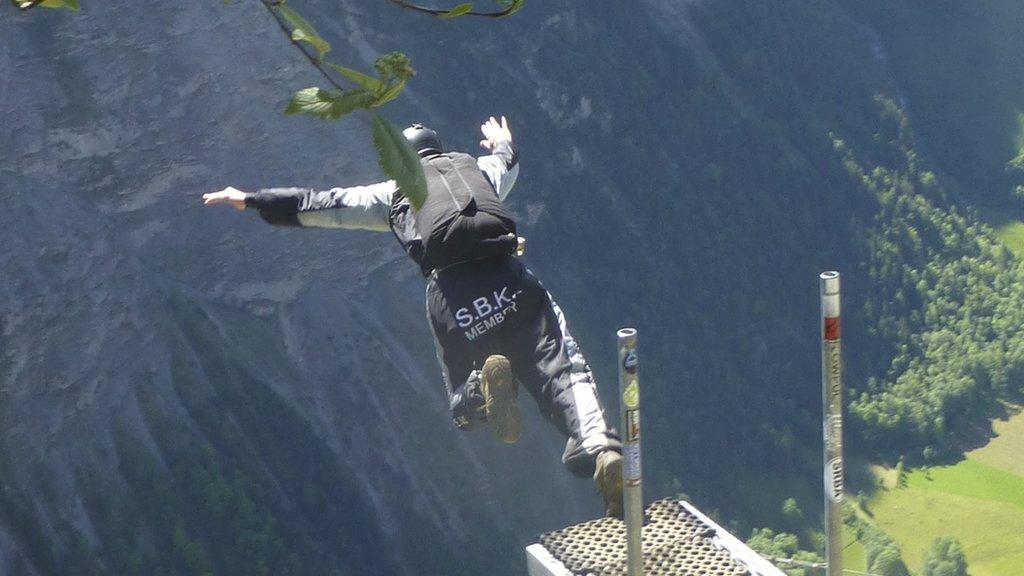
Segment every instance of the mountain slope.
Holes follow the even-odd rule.
[[[0,246],[0,439],[0,574],[101,573],[518,573],[522,546],[535,534],[600,513],[594,488],[560,468],[561,439],[530,407],[525,439],[515,447],[494,446],[487,435],[461,435],[449,423],[422,310],[422,280],[387,234],[273,229],[249,215],[201,207],[199,194],[226,186],[359,184],[379,179],[365,118],[328,124],[278,115],[291,91],[320,81],[264,14],[250,5],[154,6],[143,13],[96,4],[75,13],[12,14],[0,24],[0,90],[7,122],[0,128],[4,242]],[[811,517],[818,500],[819,408],[817,273],[834,268],[844,273],[848,375],[859,451],[884,454],[941,449],[947,431],[985,423],[987,401],[1020,390],[1020,354],[1009,311],[1020,310],[1019,269],[966,206],[965,179],[919,138],[914,99],[870,15],[835,1],[707,3],[646,0],[626,7],[565,1],[528,7],[507,22],[425,22],[414,14],[353,2],[303,2],[341,61],[368,68],[374,54],[404,48],[419,72],[409,93],[387,111],[396,122],[428,121],[456,148],[475,148],[477,119],[506,113],[522,151],[523,172],[510,201],[530,242],[526,260],[567,312],[615,415],[613,330],[627,324],[640,328],[650,496],[681,489],[743,528],[776,522],[779,501],[795,494]],[[931,369],[950,376],[927,403],[910,402]],[[952,421],[932,428],[937,413]],[[952,366],[942,355],[970,360]]]

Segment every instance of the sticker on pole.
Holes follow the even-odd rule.
[[[638,366],[638,359],[636,350],[635,348],[629,349],[623,361],[623,367],[626,373],[631,374],[635,374]]]
[[[639,485],[641,480],[641,456],[639,444],[625,444],[623,447],[623,454],[625,467],[624,474],[624,483],[631,486]]]
[[[843,462],[842,458],[834,458],[829,462],[828,469],[829,474],[826,478],[825,486],[828,499],[835,503],[840,503],[843,499],[844,484],[843,473]]]
[[[826,341],[838,341],[841,336],[841,331],[840,318],[836,317],[828,317],[824,319],[824,334],[823,336]]]
[[[842,448],[842,429],[843,423],[841,414],[834,414],[828,416],[824,423],[824,439],[826,448],[830,452],[839,452]]]
[[[632,380],[627,386],[622,397],[624,403],[628,408],[633,409],[637,408],[639,405],[639,386],[636,380]]]
[[[626,413],[626,442],[637,442],[640,438],[640,416],[638,410],[628,410]]]

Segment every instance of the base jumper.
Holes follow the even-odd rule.
[[[342,228],[392,232],[426,278],[426,306],[453,420],[461,430],[485,423],[502,442],[516,443],[522,430],[516,392],[521,385],[533,396],[542,414],[568,438],[562,461],[576,475],[592,475],[610,515],[622,516],[622,451],[617,432],[607,423],[590,368],[567,327],[563,313],[546,290],[516,255],[518,244],[515,221],[502,203],[513,187],[519,171],[518,157],[506,119],[491,118],[480,127],[484,138],[479,144],[491,153],[477,158],[461,152],[446,152],[436,132],[417,123],[403,131],[406,138],[419,155],[427,184],[427,197],[417,211],[393,181],[320,191],[306,188],[272,188],[250,193],[232,187],[202,196],[206,205],[228,203],[239,209],[254,208],[267,223],[285,226]]]

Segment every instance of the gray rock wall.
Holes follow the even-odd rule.
[[[516,573],[531,535],[595,516],[602,506],[589,481],[572,477],[559,465],[562,438],[529,408],[526,435],[517,447],[497,446],[487,434],[457,434],[446,416],[439,375],[423,317],[422,280],[388,233],[273,229],[251,214],[201,206],[200,194],[232,185],[245,189],[274,185],[329,186],[372,182],[380,178],[365,116],[329,123],[280,115],[292,91],[322,83],[256,2],[148,3],[144,7],[85,1],[81,13],[4,10],[0,26],[0,482],[0,569],[44,573],[60,558],[82,537],[97,550],[108,541],[111,509],[138,524],[138,548],[163,558],[158,515],[149,510],[124,444],[143,447],[161,475],[171,478],[188,446],[210,445],[222,466],[261,479],[288,534],[314,534],[338,515],[302,493],[338,488],[329,501],[350,513],[332,536],[309,537],[341,573]],[[812,114],[788,125],[778,110],[805,102],[750,90],[744,69],[731,69],[714,10],[729,10],[709,2],[612,4],[531,1],[513,20],[434,22],[383,3],[321,1],[295,4],[333,45],[332,59],[368,71],[377,53],[406,50],[419,74],[403,97],[384,111],[395,123],[430,122],[454,148],[475,148],[477,126],[489,115],[507,114],[522,151],[523,173],[510,201],[529,239],[527,260],[566,310],[615,415],[612,333],[624,324],[640,327],[649,409],[651,494],[665,496],[674,478],[699,479],[685,489],[715,501],[723,471],[740,459],[762,457],[742,434],[760,432],[759,407],[770,403],[813,436],[817,388],[815,275],[823,268],[854,263],[856,221],[842,219],[826,234],[821,219],[856,203],[837,159],[823,165],[814,154],[831,118]],[[727,457],[690,459],[690,448]],[[871,51],[854,39],[870,72]],[[725,426],[741,405],[754,407]]]

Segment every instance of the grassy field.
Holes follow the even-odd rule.
[[[998,420],[993,423],[993,428],[998,437],[983,447],[970,453],[970,458],[997,468],[1011,472],[1020,476],[1024,476],[1024,413],[1018,412],[1015,416],[1005,420]]]
[[[1019,258],[1024,257],[1024,223],[1020,219],[1009,216],[1003,212],[991,209],[978,209],[978,214],[983,222],[991,226],[998,238]]]
[[[877,474],[887,488],[878,492],[868,504],[874,522],[900,543],[909,569],[919,570],[926,552],[935,538],[946,535],[955,536],[963,543],[971,576],[1015,576],[1021,574],[1024,566],[1024,462],[1024,415],[1015,407],[1016,414],[1007,420],[996,421],[993,426],[997,436],[983,447],[968,453],[966,459],[954,465],[914,470],[908,473],[906,487],[897,489],[894,471],[878,469]]]
[[[1017,257],[1024,257],[1024,222],[1012,219],[1005,219],[994,225],[996,235],[1004,242]]]
[[[857,540],[854,532],[848,526],[844,531],[844,537],[843,568],[847,570],[866,571],[867,567],[866,565],[865,550],[864,546]]]

